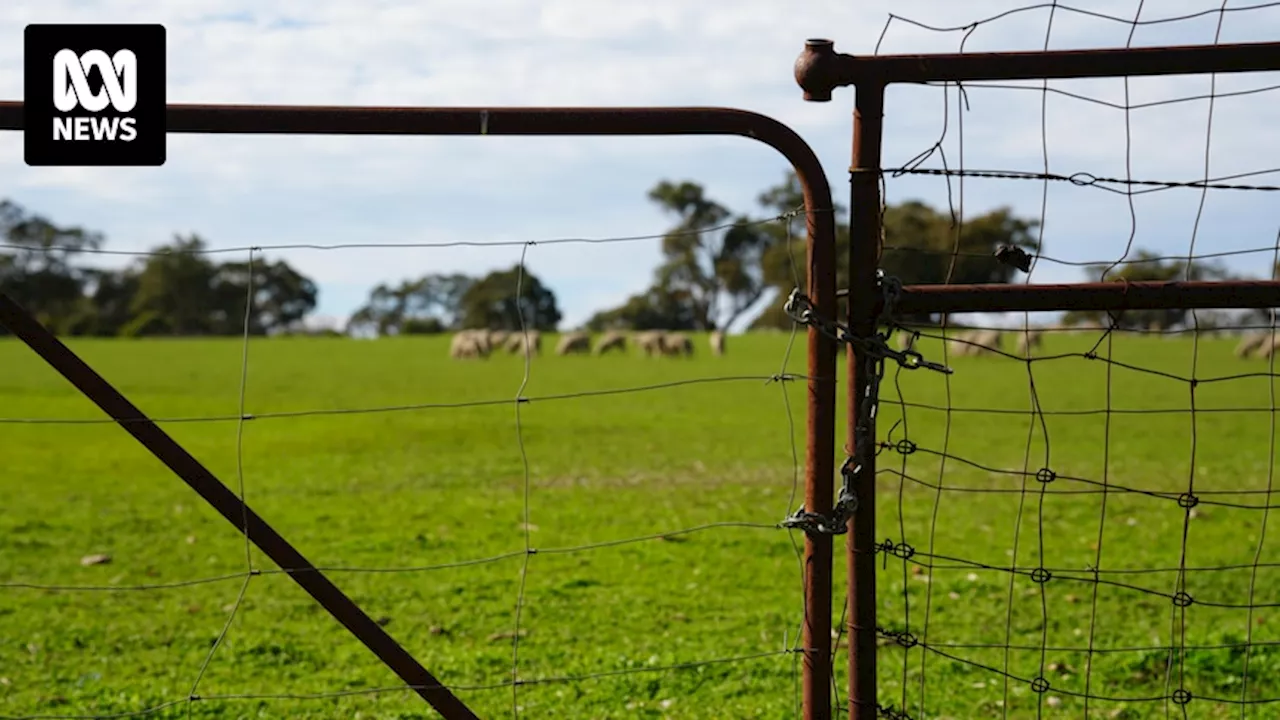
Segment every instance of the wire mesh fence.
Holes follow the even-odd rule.
[[[788,717],[800,713],[805,571],[800,536],[777,522],[803,501],[801,449],[807,427],[796,419],[797,329],[761,344],[732,339],[726,357],[689,363],[671,359],[564,353],[521,313],[514,351],[486,347],[480,358],[446,358],[447,338],[378,340],[266,339],[249,332],[257,288],[249,281],[241,340],[84,344],[87,360],[154,408],[155,417],[104,417],[65,386],[81,360],[46,350],[57,341],[7,298],[0,319],[44,359],[14,341],[2,349],[15,375],[6,395],[36,395],[39,415],[0,417],[14,474],[10,506],[14,551],[6,554],[1,606],[14,620],[3,648],[4,717],[182,717],[238,715],[425,717],[419,695],[445,688],[482,717],[635,715],[706,717],[769,708]],[[331,575],[373,623],[398,637],[438,686],[396,682],[286,581],[288,575]],[[243,532],[241,538],[133,446],[113,427],[163,427],[223,478],[240,503],[239,514],[218,509]],[[602,263],[612,243],[661,240],[659,236],[502,242],[519,269],[510,296],[524,299],[525,266],[540,244],[598,246]],[[269,521],[314,559],[286,565],[263,549]],[[172,412],[184,404],[208,408],[210,387],[233,388],[234,412]],[[806,217],[802,209],[756,222],[782,228],[791,249],[794,225]],[[212,251],[244,254],[250,271],[281,246]],[[353,243],[339,248],[288,248],[373,254],[379,245]],[[99,549],[73,568],[63,566],[75,547]],[[803,258],[791,258],[797,284],[806,277]],[[98,454],[88,467],[58,456]],[[723,452],[743,441],[755,448]]]
[[[1154,61],[1130,78],[1138,62],[1084,72],[1055,69],[1053,77],[1088,76],[1069,80],[931,80],[968,73],[924,55],[908,86],[881,74],[869,55],[849,75],[859,97],[853,175],[854,251],[885,272],[878,280],[852,270],[850,341],[862,354],[850,411],[852,463],[874,473],[875,503],[851,527],[875,522],[874,544],[851,544],[852,592],[876,596],[851,602],[841,624],[850,635],[874,636],[875,650],[851,653],[843,639],[837,662],[850,660],[851,707],[858,717],[1271,717],[1278,699],[1273,611],[1280,599],[1268,533],[1275,475],[1275,285],[1267,288],[1271,304],[1226,298],[1207,308],[1178,290],[1183,281],[1276,280],[1280,250],[1272,203],[1277,148],[1261,129],[1273,120],[1275,77],[1253,74],[1164,77]],[[1029,38],[1032,18],[1040,24],[1035,51],[1083,47],[1217,44],[1267,28],[1280,7],[1265,2],[1164,16],[1140,1],[1126,17],[1054,3],[1021,7],[951,28],[891,15],[876,52],[893,43],[895,31],[953,33],[960,53],[972,52],[992,24],[1022,23],[1001,37]],[[924,273],[928,284],[963,285],[1008,281],[1040,288],[1045,313],[966,314],[987,286],[930,306],[930,293],[900,284]],[[1139,306],[1089,307],[1064,283],[1169,284]],[[983,244],[992,208],[1030,208],[1027,243],[992,254]],[[929,243],[911,236],[910,198],[945,196],[953,232]],[[938,140],[921,150],[901,140],[928,132],[914,109],[930,106]],[[1028,77],[997,54],[972,75]],[[914,291],[909,313],[892,314],[893,303]],[[876,687],[857,689],[869,667]],[[822,100],[821,82],[804,89]]]

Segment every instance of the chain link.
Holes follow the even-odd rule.
[[[868,337],[858,337],[840,322],[820,316],[809,299],[796,287],[789,296],[783,309],[795,322],[815,328],[840,344],[850,344],[857,348],[860,361],[864,363],[864,373],[868,380],[863,398],[860,403],[855,433],[854,453],[847,458],[841,469],[843,483],[830,517],[802,508],[781,523],[781,527],[801,529],[810,534],[838,535],[847,532],[847,521],[858,509],[858,498],[854,489],[860,476],[875,453],[873,430],[879,403],[880,385],[885,374],[886,360],[892,360],[906,370],[927,369],[951,375],[954,370],[942,364],[928,361],[915,349],[895,350],[888,343],[898,326],[895,321],[895,309],[904,287],[898,278],[886,276],[882,270],[877,270],[877,284],[882,294],[881,311],[876,320],[876,328]]]

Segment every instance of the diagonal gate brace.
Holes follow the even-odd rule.
[[[427,702],[447,720],[479,720],[477,716],[294,547],[196,459],[24,309],[5,294],[0,292],[0,323],[27,345],[115,421],[238,529]]]

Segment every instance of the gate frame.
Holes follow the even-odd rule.
[[[835,88],[853,85],[855,96],[852,133],[851,198],[850,288],[837,294],[848,297],[847,322],[854,337],[865,338],[875,332],[883,303],[877,276],[881,252],[881,193],[884,94],[888,84],[905,83],[1063,79],[1280,71],[1280,43],[1255,43],[1025,52],[856,56],[836,53],[831,39],[810,39],[795,63],[795,78],[807,102],[830,102]],[[902,313],[961,313],[974,312],[1155,309],[1280,308],[1280,281],[1224,281],[1220,282],[1114,282],[1051,284],[980,284],[904,286],[895,306]],[[860,502],[848,523],[847,555],[848,571],[847,631],[850,635],[848,666],[848,711],[850,720],[877,718],[876,626],[875,453],[867,453],[855,490]],[[848,349],[848,452],[854,453],[860,400],[868,390],[874,358],[851,343]],[[874,418],[861,430],[874,440]]]
[[[213,105],[170,104],[166,108],[166,132],[199,134],[613,136],[735,135],[756,140],[775,149],[793,165],[803,192],[806,215],[807,294],[817,311],[833,316],[837,309],[835,219],[830,185],[815,152],[792,128],[770,117],[745,110],[711,107],[626,108],[406,107]],[[468,720],[478,717],[310,562],[205,467],[12,299],[0,292],[0,321],[208,502],[447,720]],[[800,651],[803,655],[802,706],[805,720],[824,720],[832,715],[832,537],[805,533],[803,564],[805,608]],[[805,509],[822,514],[831,513],[834,492],[836,413],[836,342],[811,326],[808,335]],[[23,102],[0,102],[0,130],[24,130]]]

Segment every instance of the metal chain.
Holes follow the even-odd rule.
[[[877,284],[882,294],[882,307],[876,322],[877,328],[868,337],[858,337],[839,322],[819,316],[809,299],[796,288],[791,292],[784,307],[785,313],[797,323],[813,327],[840,344],[851,344],[859,350],[858,358],[865,364],[864,371],[869,380],[861,402],[855,432],[854,454],[847,458],[841,469],[843,483],[831,515],[827,516],[801,508],[781,523],[781,527],[801,529],[810,534],[838,535],[847,532],[847,521],[858,509],[858,500],[855,490],[857,480],[875,453],[873,429],[879,403],[879,389],[885,373],[886,360],[892,360],[905,370],[925,368],[950,375],[954,371],[945,365],[925,360],[919,352],[909,348],[901,351],[893,349],[888,342],[898,327],[894,319],[897,302],[902,293],[902,283],[898,278],[886,276],[882,270],[877,270]]]

